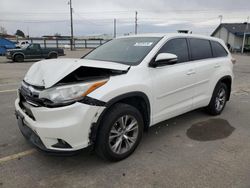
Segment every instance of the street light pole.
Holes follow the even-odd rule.
[[[137,33],[138,22],[137,24],[138,18],[137,17],[138,13],[139,12],[135,11],[135,36]]]
[[[73,42],[74,38],[73,33],[73,17],[72,13],[73,11],[72,4],[72,0],[69,1],[70,7],[70,14],[71,28],[71,35],[70,46],[71,52],[73,49]]]
[[[244,53],[244,49],[246,37],[246,33],[248,30],[248,28],[249,16],[248,16],[245,30],[243,37],[242,47],[241,52],[242,53]]]

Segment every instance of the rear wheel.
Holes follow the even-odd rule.
[[[16,54],[18,55],[15,55],[13,61],[16,62],[23,62],[24,60],[24,56],[20,54]]]
[[[226,104],[228,96],[228,88],[226,84],[219,82],[216,86],[214,90],[213,95],[209,104],[207,107],[207,111],[212,115],[220,115],[223,110]]]
[[[55,53],[51,53],[49,56],[49,59],[54,59],[58,57],[59,56]]]
[[[118,161],[123,159],[127,157],[134,152],[140,141],[142,136],[143,130],[143,120],[141,115],[139,111],[135,107],[122,103],[118,103],[113,106],[105,116],[100,127],[98,134],[96,146],[96,151],[98,155],[105,159],[112,161]]]

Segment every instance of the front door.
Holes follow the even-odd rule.
[[[34,59],[37,58],[41,58],[42,56],[42,52],[39,44],[32,44],[28,46],[25,52],[25,56],[28,58]]]
[[[192,101],[194,93],[194,89],[193,87],[195,80],[195,68],[193,63],[189,61],[189,57],[187,41],[185,38],[178,38],[170,40],[162,47],[158,53],[171,53],[177,55],[178,59],[177,63],[173,65],[167,65],[160,67],[154,68],[150,68],[150,74],[152,78],[152,85],[154,97],[153,112],[153,124],[157,123],[164,120],[178,115],[188,111],[192,108]]]

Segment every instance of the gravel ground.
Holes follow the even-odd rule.
[[[0,187],[10,188],[15,187],[23,188],[34,187],[137,187],[250,187],[250,141],[250,56],[245,56],[235,55],[237,62],[234,69],[235,75],[235,79],[232,96],[224,111],[221,116],[213,117],[209,116],[202,110],[196,110],[163,122],[153,127],[145,134],[141,143],[133,155],[127,159],[116,163],[110,163],[102,160],[91,152],[84,151],[75,156],[67,157],[62,157],[50,156],[34,150],[32,146],[28,144],[18,130],[14,113],[14,108],[13,104],[16,97],[15,91],[26,72],[33,62],[13,63],[6,61],[5,57],[0,57],[0,155]],[[81,57],[87,50],[68,52],[66,57]]]

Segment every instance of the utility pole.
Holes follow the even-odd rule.
[[[245,43],[246,35],[248,31],[248,28],[249,16],[248,16],[245,30],[243,38],[242,49],[241,48],[241,53],[244,53],[244,49]]]
[[[139,12],[135,11],[135,36],[137,33],[138,22],[137,24],[138,18],[137,17],[138,13]]]
[[[73,49],[73,43],[74,39],[73,32],[73,17],[72,13],[73,11],[72,4],[72,0],[69,1],[70,7],[70,14],[71,28],[71,35],[70,46],[71,52]]]
[[[113,38],[116,38],[116,19],[114,19],[114,33]]]

